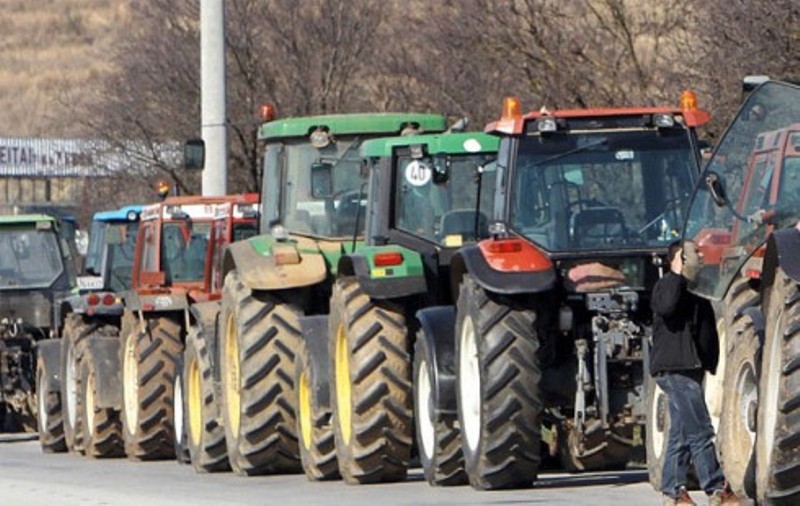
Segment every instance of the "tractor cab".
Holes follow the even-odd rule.
[[[158,204],[147,206],[141,211],[141,224],[136,243],[132,288],[148,290],[172,287],[185,290],[202,298],[208,295],[211,285],[211,260],[214,256],[214,247],[222,248],[230,242],[235,233],[246,235],[254,232],[258,219],[257,194],[249,194],[224,197],[170,197]],[[239,218],[234,218],[234,212],[240,214]]]
[[[700,171],[700,149],[695,129],[709,121],[709,114],[697,108],[695,94],[685,91],[679,108],[659,107],[549,111],[545,109],[522,115],[516,99],[506,98],[502,118],[486,126],[486,131],[501,136],[498,165],[498,179],[506,182],[497,191],[494,236],[498,238],[517,236],[519,247],[541,257],[543,263],[554,262],[558,271],[567,274],[564,285],[567,290],[582,292],[618,286],[647,290],[654,280],[646,271],[653,252],[664,253],[669,243],[680,238],[688,201]]]
[[[387,114],[337,115],[284,119],[267,122],[261,127],[260,138],[266,142],[264,161],[264,210],[261,230],[267,232],[278,223],[291,234],[329,240],[340,240],[363,235],[365,214],[367,172],[358,149],[366,139],[390,135],[440,131],[444,129],[444,118],[439,115],[417,114]]]
[[[85,261],[84,271],[90,276],[79,278],[79,287],[83,290],[96,290],[100,289],[116,292],[120,292],[131,288],[135,243],[139,225],[139,216],[143,206],[127,206],[116,210],[99,212],[94,215],[90,231],[89,243]]]
[[[795,225],[800,217],[800,122],[800,86],[770,81],[751,92],[723,137],[708,164],[691,206],[685,236],[697,244],[701,266],[692,286],[693,291],[710,298],[721,299],[737,274],[742,270],[749,277],[758,279],[761,275],[765,242],[773,231]]]

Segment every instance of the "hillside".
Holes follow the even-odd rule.
[[[113,63],[103,57],[113,38],[126,19],[125,0],[0,0],[0,24],[2,31],[0,38],[0,137],[23,136],[64,137],[78,135],[75,126],[71,123],[59,98],[62,90],[86,90],[89,84],[107,71]]]

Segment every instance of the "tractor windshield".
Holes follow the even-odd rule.
[[[445,159],[413,159],[406,155],[397,158],[395,205],[396,227],[433,242],[450,247],[458,247],[465,243],[488,236],[488,218],[493,197],[495,178],[496,154],[477,154],[473,155],[452,155]],[[445,168],[435,166],[447,164],[447,177],[437,181],[437,172],[443,172]],[[478,203],[479,183],[481,203]]]
[[[0,230],[0,290],[15,290],[33,288],[46,288],[53,284],[64,270],[63,258],[56,233],[53,229],[39,230],[32,228],[14,228]]]
[[[351,237],[355,234],[363,235],[365,218],[364,214],[366,171],[362,170],[362,163],[358,150],[360,144],[359,139],[338,138],[322,148],[316,148],[306,141],[286,144],[284,171],[281,177],[284,191],[280,212],[283,225],[291,232],[326,237]],[[358,213],[358,230],[354,229]]]
[[[164,222],[162,230],[161,255],[162,269],[166,274],[167,285],[174,282],[200,282],[204,280],[207,250],[212,224],[211,222],[193,222],[189,220],[182,221]]]
[[[135,242],[139,226],[139,222],[127,222],[123,223],[107,223],[106,238],[108,245],[104,271],[108,280],[103,284],[113,291],[118,292],[130,289],[132,283]]]
[[[721,299],[733,279],[751,256],[766,240],[771,230],[795,225],[800,218],[800,87],[769,81],[750,94],[719,144],[707,166],[702,180],[716,183],[699,185],[692,201],[685,237],[697,243],[702,262],[700,271],[692,286],[693,291],[709,298]]]
[[[521,234],[549,251],[607,250],[625,248],[644,248],[663,247],[680,237],[685,217],[685,210],[698,170],[688,131],[676,128],[660,130],[607,131],[544,136],[534,135],[520,139],[513,177],[510,213],[510,226]]]

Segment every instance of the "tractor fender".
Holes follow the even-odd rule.
[[[38,357],[43,363],[48,376],[47,379],[47,388],[49,392],[60,392],[60,388],[61,354],[62,344],[60,339],[46,339],[37,342],[35,346]]]
[[[371,298],[376,300],[393,299],[427,292],[427,286],[423,270],[409,275],[393,273],[391,268],[379,268],[371,269],[367,256],[363,254],[352,254],[342,256],[339,261],[337,269],[338,274],[342,276],[356,276],[361,287]],[[420,257],[416,252],[402,248],[405,257],[413,256]]]
[[[328,315],[319,315],[315,316],[300,317],[300,323],[302,335],[306,343],[306,347],[310,356],[311,365],[314,371],[312,389],[315,393],[318,406],[322,409],[326,410],[330,408],[330,395],[329,384],[330,364],[328,346]]]
[[[92,336],[87,339],[83,353],[91,356],[94,367],[95,388],[96,390],[98,407],[120,410],[122,406],[122,386],[120,355],[120,340],[116,337]]]
[[[498,255],[491,256],[488,252],[488,246],[493,239],[487,239],[480,243],[462,248],[454,257],[450,264],[452,272],[471,274],[478,284],[483,288],[489,291],[502,294],[516,294],[544,292],[553,288],[556,282],[556,274],[554,266],[547,256],[536,247],[522,240],[515,240],[521,249],[520,251],[506,254],[508,259],[502,258]],[[454,283],[460,283],[461,275],[453,276]]]
[[[417,311],[416,316],[420,324],[420,336],[427,352],[431,367],[429,372],[436,395],[432,396],[436,399],[435,410],[442,415],[457,416],[456,394],[455,351],[455,340],[456,310],[454,306],[434,306]]]
[[[305,248],[301,251],[297,244],[292,242],[280,243],[282,248],[286,249],[294,247],[300,260],[294,263],[278,264],[271,248],[265,249],[261,252],[257,251],[252,241],[258,237],[233,243],[226,248],[223,259],[222,275],[224,276],[232,270],[236,269],[242,282],[252,290],[281,290],[316,285],[327,279],[328,270],[323,256],[318,250],[314,251]]]
[[[765,286],[770,286],[773,281],[776,268],[778,266],[785,272],[787,276],[795,282],[800,282],[800,223],[798,226],[779,230],[772,233],[769,238],[767,245],[763,266],[762,277]]]

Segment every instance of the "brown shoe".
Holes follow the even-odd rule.
[[[692,500],[685,487],[680,487],[677,497],[673,498],[665,494],[663,497],[663,506],[696,506],[696,503]]]
[[[709,506],[738,505],[741,503],[740,498],[729,488],[715,490],[709,497]]]

